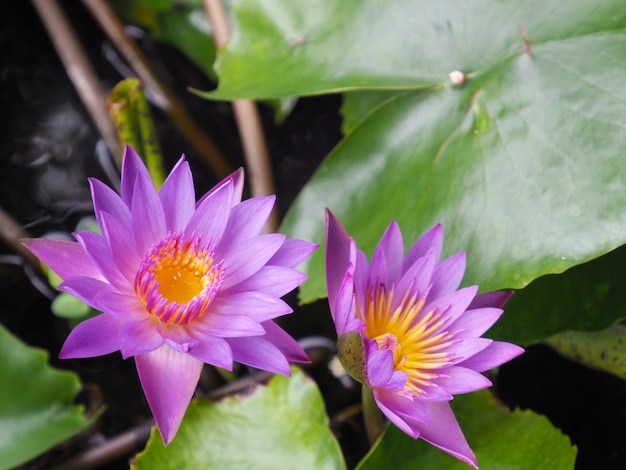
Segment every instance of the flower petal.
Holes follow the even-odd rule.
[[[421,438],[460,460],[478,469],[476,457],[469,446],[452,411],[448,402],[438,402],[436,403],[426,403],[430,414],[430,418],[427,424],[416,423],[416,426],[421,434]]]
[[[200,361],[187,354],[176,351],[167,345],[163,346],[149,353],[136,356],[135,361],[141,383],[147,400],[165,445],[169,444],[176,434],[188,405],[195,391],[203,365]]]
[[[282,352],[275,346],[261,337],[250,337],[248,338],[230,338],[226,339],[232,350],[234,360],[243,364],[260,369],[289,376],[291,375],[289,364]]]
[[[231,210],[233,187],[232,180],[228,180],[224,185],[204,198],[197,207],[195,212],[190,219],[185,229],[186,233],[190,234],[194,232],[201,237],[202,243],[218,244],[223,234],[228,221]]]
[[[209,197],[225,185],[229,184],[233,184],[233,190],[231,207],[233,207],[241,202],[242,194],[243,196],[244,176],[243,168],[239,168],[225,178],[217,184],[196,202],[196,207],[203,203],[205,199]]]
[[[455,333],[455,337],[460,338],[466,338],[479,337],[489,329],[498,319],[501,315],[503,311],[498,308],[478,308],[480,309],[468,310],[452,324],[448,328],[448,330]]]
[[[466,360],[459,363],[458,365],[463,367],[470,368],[478,372],[483,372],[499,366],[500,365],[524,353],[524,349],[520,347],[510,343],[494,341],[486,348]]]
[[[146,319],[149,315],[143,304],[136,295],[130,295],[112,291],[99,291],[94,297],[94,307],[116,316],[120,320],[126,322],[138,322]]]
[[[143,254],[138,251],[132,234],[127,227],[125,227],[116,219],[108,213],[101,213],[102,223],[102,230],[104,235],[108,242],[111,253],[116,254],[112,257],[119,270],[126,280],[130,288],[132,288],[138,268],[140,264]]]
[[[131,227],[131,214],[128,206],[124,203],[116,192],[102,182],[94,178],[88,179],[90,185],[95,215],[99,226],[102,227],[101,212],[106,212],[110,214],[126,227]]]
[[[227,315],[236,314],[245,315],[259,322],[270,320],[288,313],[292,312],[291,307],[283,301],[273,296],[267,295],[260,292],[246,292],[223,297],[218,296],[211,307],[211,312]]]
[[[118,319],[111,315],[104,313],[92,318],[85,320],[72,329],[65,342],[59,354],[59,358],[63,359],[93,357],[109,354],[120,349],[119,334],[119,330],[122,323]]]
[[[74,277],[62,282],[59,286],[59,289],[76,297],[96,309],[101,310],[96,297],[103,292],[115,292],[114,288],[109,284],[89,277]]]
[[[338,336],[354,330],[356,317],[356,305],[353,283],[352,268],[349,267],[337,296],[335,306],[331,304],[331,312]]]
[[[311,253],[317,249],[319,245],[304,240],[287,238],[278,250],[267,263],[268,265],[285,266],[283,267],[295,268],[305,260]]]
[[[332,309],[336,306],[338,294],[342,287],[345,291],[345,278],[348,274],[349,266],[353,271],[356,264],[356,247],[354,241],[347,233],[336,217],[328,210],[326,210],[326,273],[328,296],[328,302]]]
[[[444,371],[446,375],[433,380],[437,385],[453,395],[467,393],[491,387],[492,382],[480,373],[468,368],[456,366],[446,367]]]
[[[412,293],[417,294],[420,298],[427,292],[431,285],[432,281],[432,277],[436,264],[435,251],[431,248],[424,256],[416,260],[405,272],[395,288],[395,292],[399,294],[394,299],[396,303],[401,301],[404,296],[403,294],[410,289]]]
[[[266,197],[256,197],[242,202],[232,208],[224,233],[216,251],[226,251],[228,244],[233,244],[237,243],[241,240],[245,240],[260,234],[274,206],[275,196],[268,196]]]
[[[40,238],[38,239],[26,239],[22,241],[22,244],[40,259],[53,271],[64,280],[73,277],[89,277],[103,281],[107,280],[91,260],[81,245],[77,242],[54,240]]]
[[[196,205],[193,178],[189,165],[183,154],[170,173],[163,184],[159,192],[159,196],[164,212],[167,229],[173,233],[183,231],[195,210]]]
[[[147,178],[142,175],[138,175],[135,186],[131,209],[134,238],[138,252],[143,253],[147,252],[155,242],[159,240],[167,233],[164,211],[157,192],[151,179]]]
[[[400,277],[402,271],[404,250],[402,235],[396,221],[392,220],[382,237],[372,257],[372,265],[376,265],[374,261],[378,254],[382,252],[384,256],[386,268],[386,273],[385,277],[388,284],[395,283]]]
[[[226,251],[222,252],[216,252],[216,257],[224,259],[226,270],[225,278],[221,288],[225,290],[241,282],[249,277],[259,271],[276,252],[283,243],[285,239],[285,235],[272,233],[262,235],[228,246]]]
[[[459,290],[451,294],[433,300],[426,305],[422,311],[424,314],[433,311],[433,310],[446,311],[445,315],[447,318],[447,326],[451,324],[461,315],[465,312],[472,299],[473,299],[477,290],[477,286],[471,286]]]
[[[310,361],[306,353],[294,339],[281,328],[272,321],[268,321],[261,323],[266,332],[263,339],[269,342],[279,349],[281,353],[285,356],[288,361],[295,362],[309,363]]]
[[[132,207],[132,203],[136,186],[136,181],[140,175],[146,180],[151,180],[150,176],[146,167],[140,157],[132,147],[125,145],[124,152],[121,179],[121,197],[124,203],[130,208]]]
[[[386,417],[405,433],[414,438],[418,438],[421,434],[416,425],[427,423],[430,419],[427,405],[422,401],[390,391],[382,389],[373,389],[374,397],[379,407]]]
[[[255,336],[265,335],[265,331],[260,322],[247,315],[230,313],[228,314],[222,314],[212,311],[190,324],[192,328],[203,333],[215,336],[222,337]]]
[[[119,289],[126,289],[128,284],[127,280],[122,274],[115,263],[107,241],[100,235],[94,232],[86,231],[73,233],[73,235],[83,247],[92,261],[98,268],[99,270],[109,282]]]
[[[432,276],[432,286],[429,292],[428,299],[434,299],[451,293],[458,289],[464,275],[466,264],[466,252],[460,252],[444,260],[435,267]]]
[[[489,307],[502,308],[514,294],[514,291],[510,290],[505,290],[501,291],[496,291],[478,294],[471,303],[468,309],[475,309],[485,307]]]
[[[189,351],[189,354],[199,360],[208,364],[228,370],[233,370],[233,357],[231,348],[227,341],[220,337],[191,332],[191,335],[198,340],[198,344]]]
[[[414,264],[418,259],[426,255],[426,253],[432,248],[434,251],[436,261],[440,259],[443,246],[443,228],[441,224],[437,224],[425,233],[413,244],[404,260],[404,272],[410,266]]]
[[[290,292],[301,284],[307,279],[307,275],[299,271],[293,269],[280,266],[270,266],[266,265],[257,272],[248,278],[232,287],[222,293],[238,293],[248,291],[257,291],[278,297],[281,297]]]
[[[156,324],[157,320],[152,318],[148,318],[144,320],[136,322],[127,322],[122,325],[119,332],[120,344],[120,348],[123,358],[127,359],[128,357],[146,354],[161,347],[163,343],[163,338],[159,333]]]

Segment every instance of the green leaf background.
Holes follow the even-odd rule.
[[[137,457],[133,470],[156,469],[231,469],[319,469],[338,470],[345,469],[345,464],[338,444],[330,432],[323,400],[315,384],[299,370],[294,367],[292,377],[274,376],[267,386],[259,386],[250,396],[227,398],[217,403],[206,401],[194,401],[188,409],[176,438],[168,447],[164,447],[158,431],[154,428],[146,450]]]
[[[28,347],[0,324],[0,355],[4,364],[0,368],[0,438],[0,469],[8,469],[33,458],[82,430],[91,423],[83,415],[83,407],[71,405],[81,386],[78,377],[73,373],[57,370],[47,366],[48,356],[44,351]]]

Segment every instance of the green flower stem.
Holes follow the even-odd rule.
[[[371,389],[365,385],[362,385],[362,399],[363,413],[366,431],[369,443],[373,445],[374,443],[381,434],[384,428],[385,423],[383,415],[376,403]]]
[[[142,82],[137,78],[129,78],[118,83],[109,96],[107,102],[111,118],[115,125],[122,148],[126,144],[134,148],[137,153],[143,157],[149,172],[157,188],[161,186],[165,178],[163,161],[153,122],[150,115],[149,105],[145,96]]]

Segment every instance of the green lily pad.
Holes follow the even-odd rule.
[[[330,432],[322,398],[313,382],[300,371],[294,368],[292,377],[274,376],[267,386],[259,386],[250,396],[227,398],[217,403],[206,401],[193,401],[188,409],[176,438],[165,448],[158,432],[154,428],[146,450],[137,457],[133,470],[154,469],[253,469],[257,470],[298,468],[309,469],[345,469],[345,464],[338,444]]]
[[[485,390],[479,392],[455,397],[452,403],[455,414],[468,441],[477,458],[480,467],[486,469],[510,470],[517,469],[557,469],[569,470],[573,468],[576,456],[576,448],[571,445],[568,438],[552,425],[546,417],[538,415],[530,411],[519,411],[509,412],[496,402],[489,391]],[[376,470],[384,468],[391,468],[395,470],[465,470],[470,467],[460,461],[420,439],[414,440],[394,426],[389,426],[370,452],[358,466],[357,470]]]
[[[46,352],[27,346],[0,325],[0,354],[3,364],[0,370],[0,455],[0,469],[11,468],[33,458],[82,430],[91,423],[83,415],[83,407],[71,405],[75,396],[81,388],[81,383],[75,374],[54,369],[47,365],[48,356]]]
[[[478,0],[461,5],[456,0],[407,0],[390,5],[384,0],[347,1],[343,0],[240,0],[232,2],[233,20],[233,34],[224,49],[219,52],[215,67],[220,81],[218,90],[210,96],[217,99],[258,98],[324,93],[357,89],[411,89],[436,86],[448,81],[448,73],[457,70],[472,73],[482,72],[523,53],[525,35],[533,51],[535,46],[623,28],[626,24],[626,15],[621,0],[561,2],[557,0],[503,1]]]

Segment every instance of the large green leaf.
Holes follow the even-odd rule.
[[[458,420],[481,468],[504,470],[540,469],[567,470],[573,469],[577,450],[572,447],[568,439],[545,418],[528,411],[519,411],[509,412],[496,403],[488,390],[456,397],[452,403]],[[375,470],[386,468],[397,470],[467,470],[468,466],[422,440],[414,440],[391,425],[372,450],[359,466],[357,470]]]
[[[529,286],[515,294],[505,307],[505,312],[500,319],[489,331],[487,336],[520,344],[530,344],[566,330],[590,331],[603,329],[626,317],[626,289],[624,289],[624,269],[626,265],[626,245],[590,262],[574,267],[559,275],[546,275],[532,282]]]
[[[626,32],[610,32],[535,46],[532,57],[522,54],[474,76],[464,87],[447,86],[438,90],[397,95],[371,113],[329,155],[290,210],[282,228],[291,236],[322,242],[324,232],[323,207],[333,210],[362,248],[369,254],[391,218],[397,219],[404,232],[407,244],[436,222],[444,223],[446,253],[468,250],[467,284],[479,283],[483,290],[523,286],[540,275],[558,272],[598,256],[622,244],[626,238],[626,193],[622,176],[626,170],[623,150],[626,146],[625,90],[621,81],[622,72],[626,73],[626,56],[621,45],[626,39]],[[300,290],[305,301],[325,294],[322,249],[306,265],[311,280]]]
[[[506,1],[476,0],[461,4],[454,0],[407,0],[390,4],[385,0],[240,0],[233,2],[234,24],[231,39],[218,56],[216,67],[220,81],[219,90],[211,96],[222,99],[257,98],[310,94],[359,88],[412,88],[436,85],[446,81],[450,71],[459,70],[473,73],[484,70],[522,53],[524,41],[522,31],[527,35],[532,48],[542,44],[623,28],[626,23],[626,13],[621,0],[604,0],[568,1],[550,0]]]
[[[83,407],[71,405],[81,385],[75,374],[50,368],[47,364],[48,355],[43,350],[29,348],[0,325],[0,356],[3,362],[0,371],[0,469],[11,468],[32,458],[75,434],[91,423],[83,417]]]
[[[274,376],[267,387],[259,387],[251,396],[228,398],[216,403],[205,401],[193,401],[189,407],[177,436],[169,446],[165,448],[158,433],[154,429],[146,450],[137,457],[133,470],[151,469],[253,469],[257,470],[301,468],[306,469],[345,469],[345,464],[339,447],[328,428],[328,422],[322,398],[314,384],[299,369],[293,369],[293,377]]]

